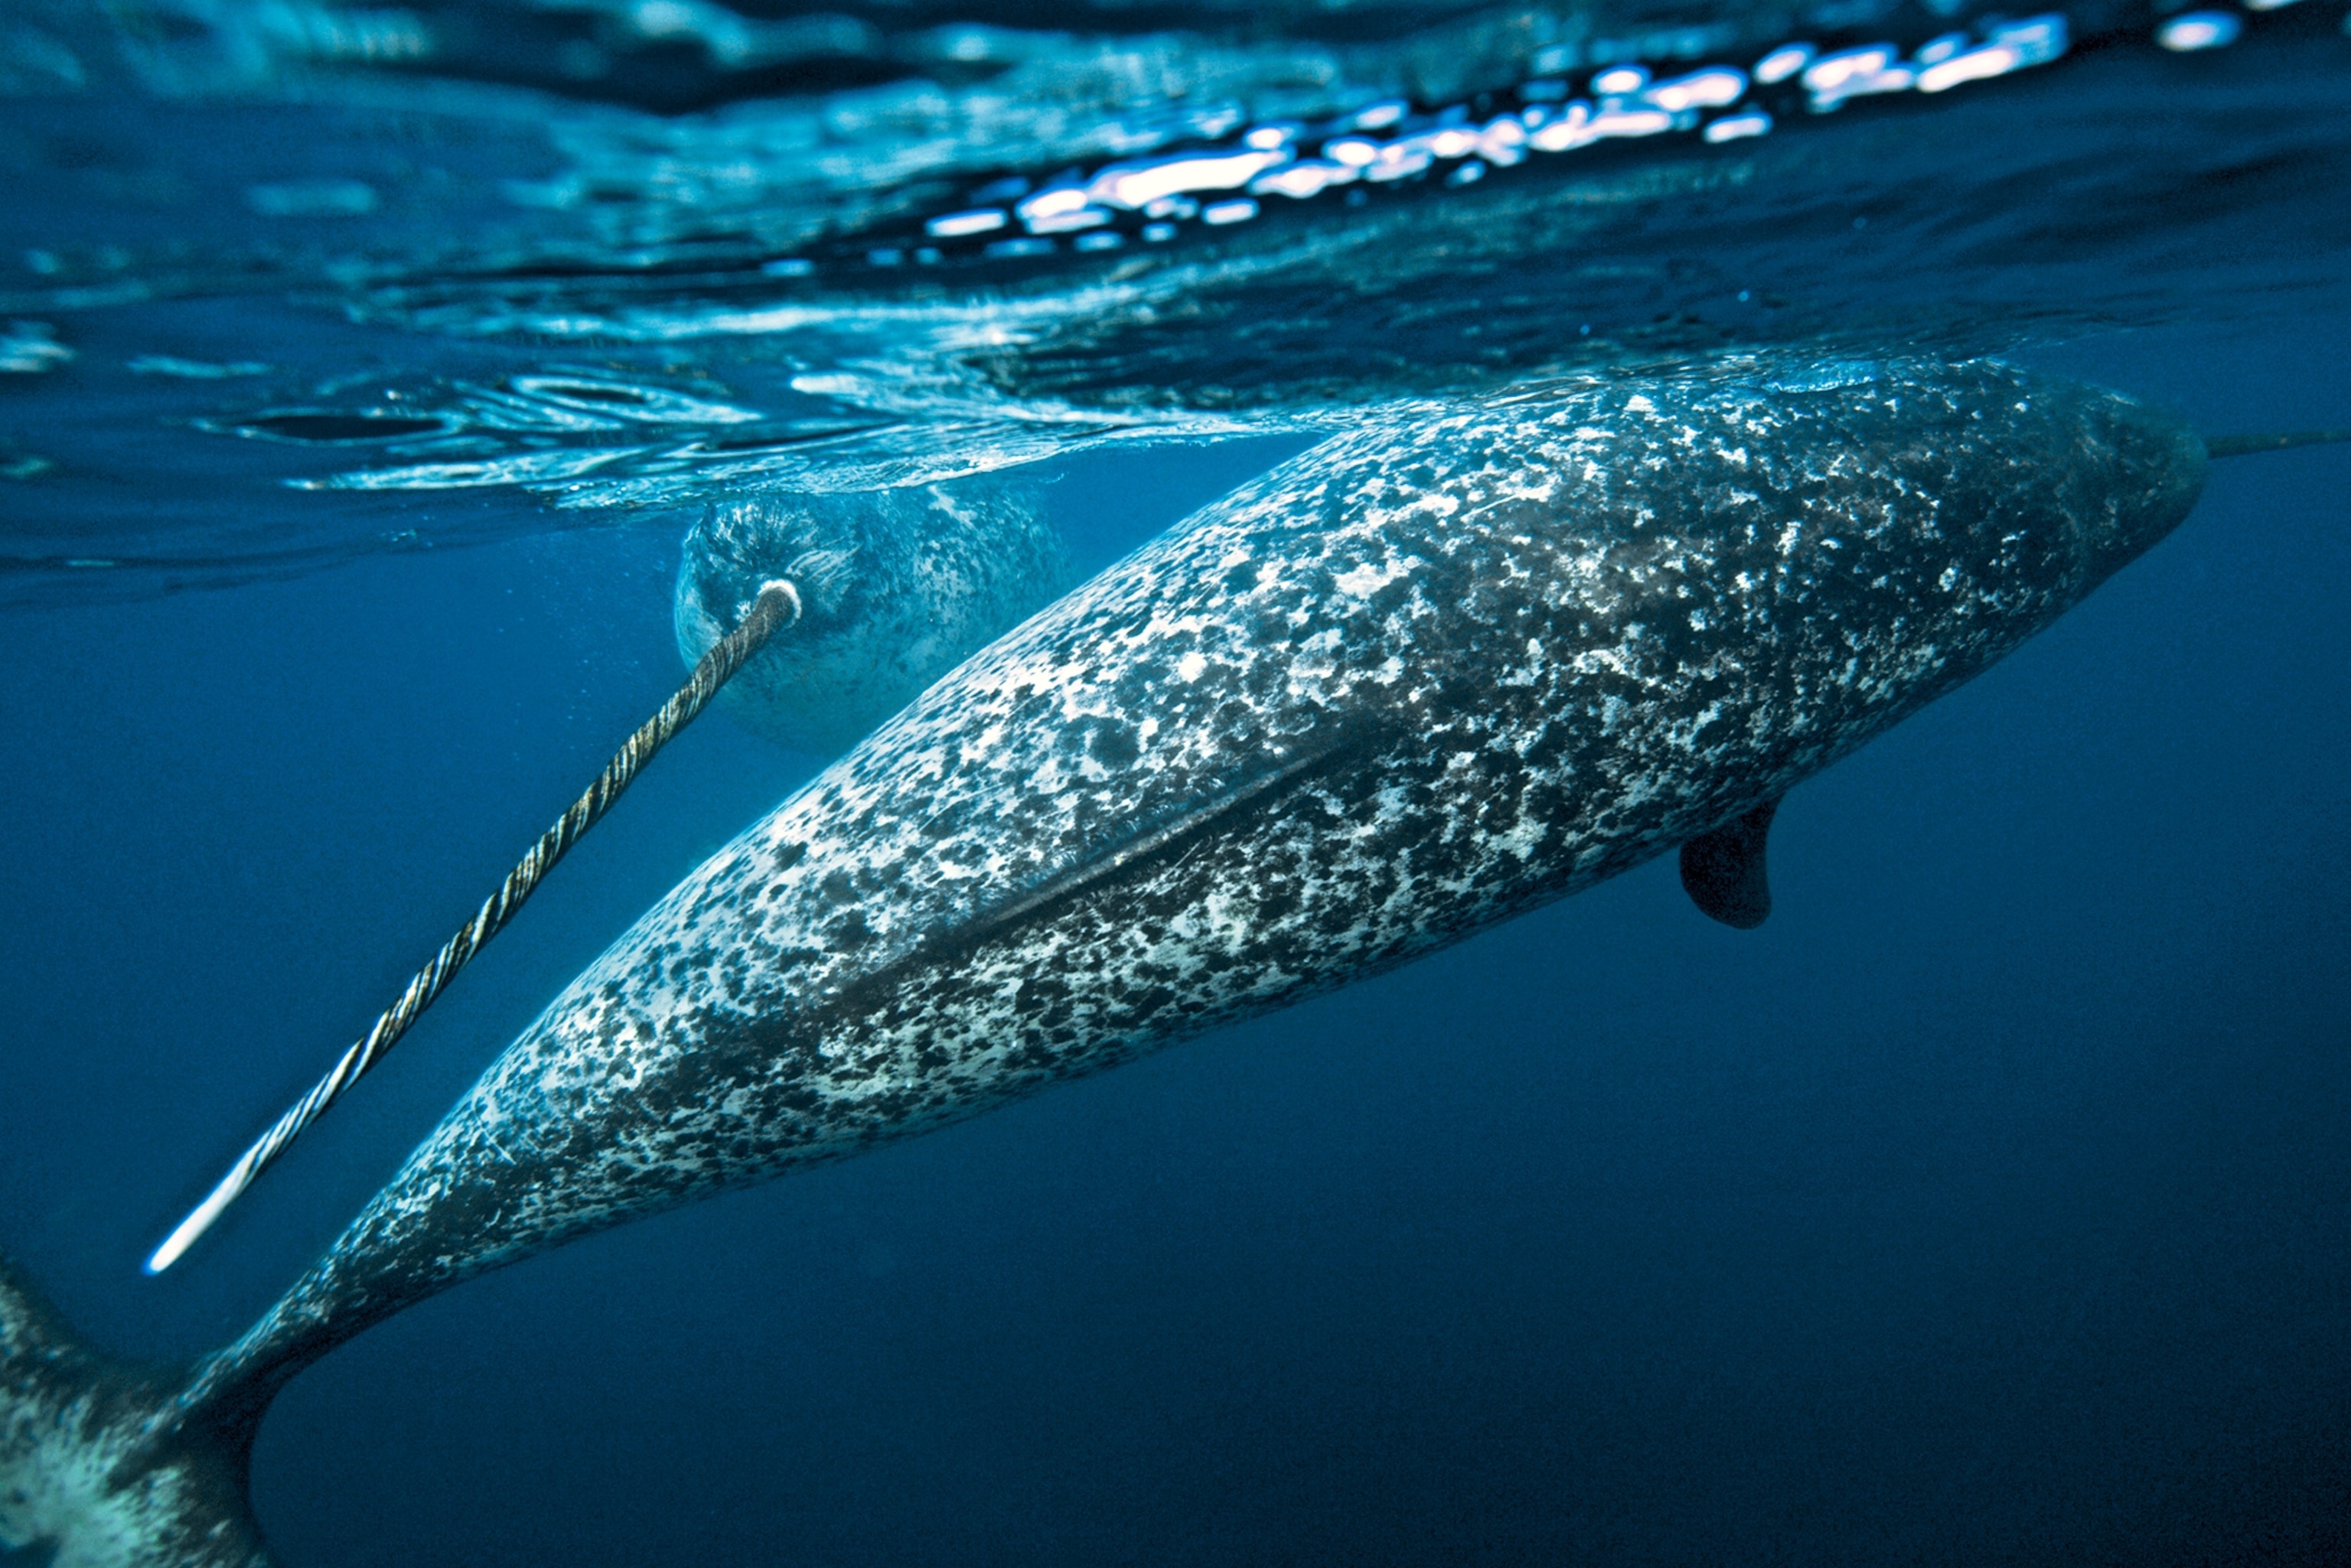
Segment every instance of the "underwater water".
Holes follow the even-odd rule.
[[[161,1364],[220,1347],[268,1306],[547,1000],[685,873],[824,766],[716,712],[677,740],[391,1059],[167,1274],[138,1265],[251,1135],[315,1079],[683,674],[673,610],[687,530],[713,507],[895,487],[1020,485],[1081,578],[1373,408],[1744,352],[1994,354],[2171,405],[2210,434],[2351,429],[2351,37],[2340,0],[2258,8],[2088,5],[2022,18],[1957,4],[1474,5],[329,5],[149,0],[99,7],[16,4],[0,21],[0,719],[16,743],[0,779],[0,1246],[94,1343]],[[1771,923],[1732,932],[1695,913],[1665,858],[1394,972],[917,1139],[583,1239],[407,1310],[299,1375],[259,1430],[253,1507],[285,1563],[2338,1562],[2351,1554],[2351,446],[2322,444],[2219,461],[2189,521],[2004,663],[1792,792],[1778,816]]]

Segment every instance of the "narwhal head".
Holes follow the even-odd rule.
[[[719,701],[745,727],[793,748],[828,754],[846,749],[961,660],[1052,600],[1071,584],[1071,570],[1059,535],[1041,516],[1028,487],[987,476],[954,484],[863,493],[762,497],[713,507],[685,538],[676,591],[674,622],[681,653],[691,663],[736,623],[767,580],[791,582],[802,611],[729,685]]]
[[[2037,617],[2062,612],[2166,537],[2190,512],[2206,479],[2207,454],[2202,437],[2176,412],[2106,388],[1992,360],[1854,360],[1762,357],[1754,372],[1766,397],[1786,404],[1818,398],[1847,403],[1851,440],[1841,454],[1832,443],[1817,460],[1846,459],[1896,471],[1932,486],[1939,498],[1931,523],[1915,541],[1922,566],[1941,549],[1959,570],[2030,593],[1992,591],[1984,610],[2017,609]]]
[[[2081,570],[2080,591],[2085,594],[2168,536],[2187,516],[2200,495],[2207,476],[2208,455],[2203,438],[2176,413],[2109,390],[2052,379],[2028,378],[2021,384],[2023,396],[2059,403],[2061,414],[2053,434],[2062,446],[2049,460],[2064,484],[2103,500],[2075,507]]]

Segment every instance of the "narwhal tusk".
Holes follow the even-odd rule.
[[[2207,436],[2204,442],[2208,456],[2217,459],[2316,444],[2351,442],[2351,430],[2325,430],[2285,433]]]
[[[409,983],[401,996],[316,1085],[255,1141],[204,1200],[184,1218],[143,1265],[151,1276],[170,1268],[293,1142],[355,1082],[374,1066],[465,965],[524,904],[542,878],[623,793],[644,764],[704,709],[714,695],[779,628],[798,622],[804,608],[796,585],[780,578],[765,582],[737,628],[705,653],[685,683],[654,716],[634,732],[587,791],[548,830],[475,915]]]

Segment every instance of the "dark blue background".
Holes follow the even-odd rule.
[[[1749,936],[1699,918],[1663,862],[1374,983],[876,1155],[598,1237],[435,1300],[343,1349],[292,1385],[260,1435],[256,1506],[291,1564],[1448,1562],[2335,1562],[2351,1548],[2351,451],[2334,447],[2224,464],[2188,527],[2002,667],[1792,795],[1774,835],[1775,915]],[[0,1239],[100,1343],[143,1357],[188,1356],[230,1337],[289,1280],[538,1006],[668,884],[811,770],[710,717],[679,742],[385,1067],[171,1276],[142,1281],[136,1261],[248,1135],[340,1051],[679,674],[667,619],[674,538],[627,528],[370,559],[303,580],[141,603],[1,615]],[[2184,402],[2208,429],[2351,425],[2340,321],[2109,338],[2043,357]],[[1262,448],[1083,459],[1048,494],[1097,555],[1161,525],[1266,460]]]

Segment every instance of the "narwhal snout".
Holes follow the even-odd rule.
[[[2094,586],[2139,557],[2175,529],[2192,509],[2204,486],[2209,459],[2200,434],[2176,413],[2113,393],[2101,393],[2085,423],[2092,465],[2102,469],[2107,504],[2085,518],[2086,583]]]

